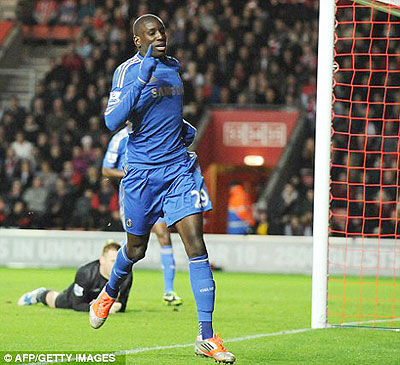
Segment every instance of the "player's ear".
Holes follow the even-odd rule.
[[[135,36],[133,38],[134,43],[137,48],[140,48],[141,47],[141,43],[140,38],[141,37]]]
[[[100,265],[104,265],[105,261],[105,259],[103,255],[101,255],[99,259],[99,261]]]

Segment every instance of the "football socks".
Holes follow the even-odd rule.
[[[189,272],[191,285],[197,308],[199,324],[199,334],[204,339],[213,337],[212,320],[212,314],[214,309],[215,291],[215,285],[207,255],[203,255],[201,256],[189,259]]]
[[[175,263],[173,253],[172,246],[161,246],[161,261],[163,273],[165,293],[169,293],[174,291],[174,287],[173,285],[175,274]]]
[[[46,298],[47,294],[52,290],[46,290],[42,292],[37,293],[40,295],[37,295],[37,302],[39,302],[47,306],[48,305],[46,301]]]
[[[115,262],[111,271],[110,278],[107,284],[105,289],[108,295],[112,298],[117,298],[119,290],[120,285],[124,279],[129,273],[132,269],[133,261],[128,258],[126,252],[126,243],[118,251],[117,257]]]

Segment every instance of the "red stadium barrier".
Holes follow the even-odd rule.
[[[2,46],[9,35],[14,25],[14,22],[10,21],[0,21],[0,46]]]
[[[60,41],[68,41],[76,38],[80,30],[79,26],[72,27],[63,25],[57,26],[35,25],[31,26],[25,25],[23,29],[25,39],[38,40],[45,40],[50,39]]]

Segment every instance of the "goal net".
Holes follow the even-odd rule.
[[[400,8],[397,0],[376,1],[372,0],[337,0],[335,8],[331,148],[328,260],[327,323],[332,325],[392,328],[400,327],[400,233],[399,188],[400,146],[399,142],[400,84]]]

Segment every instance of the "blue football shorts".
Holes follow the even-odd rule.
[[[124,208],[124,190],[121,182],[119,185],[119,210],[121,222],[124,230],[126,231],[125,215]],[[165,219],[160,217],[155,223],[156,224],[157,224],[161,223],[166,224],[166,223]]]
[[[120,194],[123,207],[124,222],[125,230],[129,233],[137,235],[146,235],[161,216],[169,227],[187,216],[212,210],[212,205],[201,172],[196,154],[188,154],[187,160],[152,169],[141,169],[127,164],[125,176],[121,182]]]

